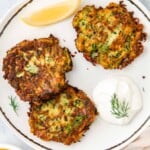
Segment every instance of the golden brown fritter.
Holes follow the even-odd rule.
[[[93,103],[87,96],[83,91],[79,90],[76,88],[69,86],[63,91],[63,92],[48,100],[48,101],[37,103],[31,103],[29,115],[29,123],[31,132],[42,139],[48,141],[54,141],[63,143],[67,145],[69,145],[78,141],[79,141],[87,129],[89,129],[90,124],[94,121],[97,113],[97,111]]]
[[[14,87],[17,93],[23,101],[30,101],[46,99],[50,98],[51,96],[60,92],[64,88],[66,84],[65,79],[65,72],[71,71],[72,67],[72,62],[69,51],[67,48],[62,48],[59,46],[59,42],[57,38],[56,38],[52,35],[51,34],[49,38],[44,38],[36,39],[32,41],[25,40],[21,42],[7,52],[7,56],[4,58],[3,63],[4,78],[8,80],[12,87]]]
[[[121,69],[129,64],[137,57],[143,52],[143,46],[141,42],[142,40],[146,40],[146,35],[143,31],[143,25],[139,23],[138,19],[133,17],[133,12],[129,12],[121,1],[119,4],[115,3],[111,3],[105,8],[100,7],[97,9],[93,6],[86,6],[80,11],[76,14],[73,20],[73,27],[76,29],[77,33],[76,46],[79,51],[83,53],[83,54],[86,59],[94,64],[98,64],[102,65],[106,69]]]

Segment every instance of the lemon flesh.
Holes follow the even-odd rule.
[[[59,3],[55,5],[51,5],[49,6],[34,12],[31,14],[27,16],[22,18],[23,21],[27,24],[34,26],[44,26],[55,23],[59,21],[61,21],[67,18],[73,14],[79,7],[81,3],[81,0],[66,0],[63,2]]]

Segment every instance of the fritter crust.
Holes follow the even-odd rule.
[[[143,25],[139,23],[139,19],[133,17],[133,12],[128,12],[128,11],[122,1],[119,4],[115,3],[111,3],[105,8],[99,7],[98,9],[93,6],[86,6],[80,11],[76,14],[73,20],[73,26],[77,32],[77,39],[75,40],[76,46],[79,51],[83,53],[83,54],[86,59],[94,64],[98,64],[102,65],[106,69],[119,69],[123,68],[129,64],[137,57],[143,52],[143,46],[141,41],[146,40],[146,35],[143,31]]]
[[[76,88],[69,86],[64,90],[64,91],[46,102],[35,103],[31,103],[29,115],[29,123],[31,132],[35,135],[46,141],[54,141],[63,143],[67,145],[69,145],[76,142],[80,140],[80,139],[84,134],[87,129],[89,129],[90,124],[94,121],[97,113],[97,111],[93,103],[87,96],[83,91],[79,90]]]
[[[72,61],[71,59],[69,50],[66,48],[62,48],[59,46],[59,42],[57,38],[56,38],[52,35],[51,34],[49,38],[43,38],[32,40],[34,41],[25,40],[21,42],[7,52],[7,56],[4,58],[3,63],[4,78],[8,80],[12,87],[14,87],[18,95],[20,96],[21,100],[28,101],[40,100],[49,98],[53,95],[59,93],[66,86],[65,77],[65,72],[71,71],[72,67]]]

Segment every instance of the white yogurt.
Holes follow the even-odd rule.
[[[100,116],[105,120],[111,123],[116,124],[123,125],[129,123],[140,110],[141,110],[142,106],[142,97],[139,89],[136,85],[130,78],[122,76],[115,76],[117,77],[112,77],[108,79],[106,79],[100,82],[96,87],[93,92],[93,100],[95,101],[97,108],[100,113]],[[126,112],[127,115],[123,116],[118,116],[117,114],[113,114],[114,110],[112,104],[112,98],[114,97],[114,93],[115,94],[119,102],[120,107],[124,101],[127,107]],[[124,114],[122,110],[124,109],[121,109],[121,114]],[[118,110],[118,108],[120,113],[120,109],[117,106],[117,110]]]

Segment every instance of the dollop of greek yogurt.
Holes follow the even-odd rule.
[[[140,91],[136,84],[133,81],[133,80],[128,77],[124,76],[116,76],[100,81],[94,90],[93,93],[93,99],[95,102],[97,106],[98,111],[100,112],[100,116],[105,120],[108,122],[121,125],[128,124],[142,108],[142,96]]]

